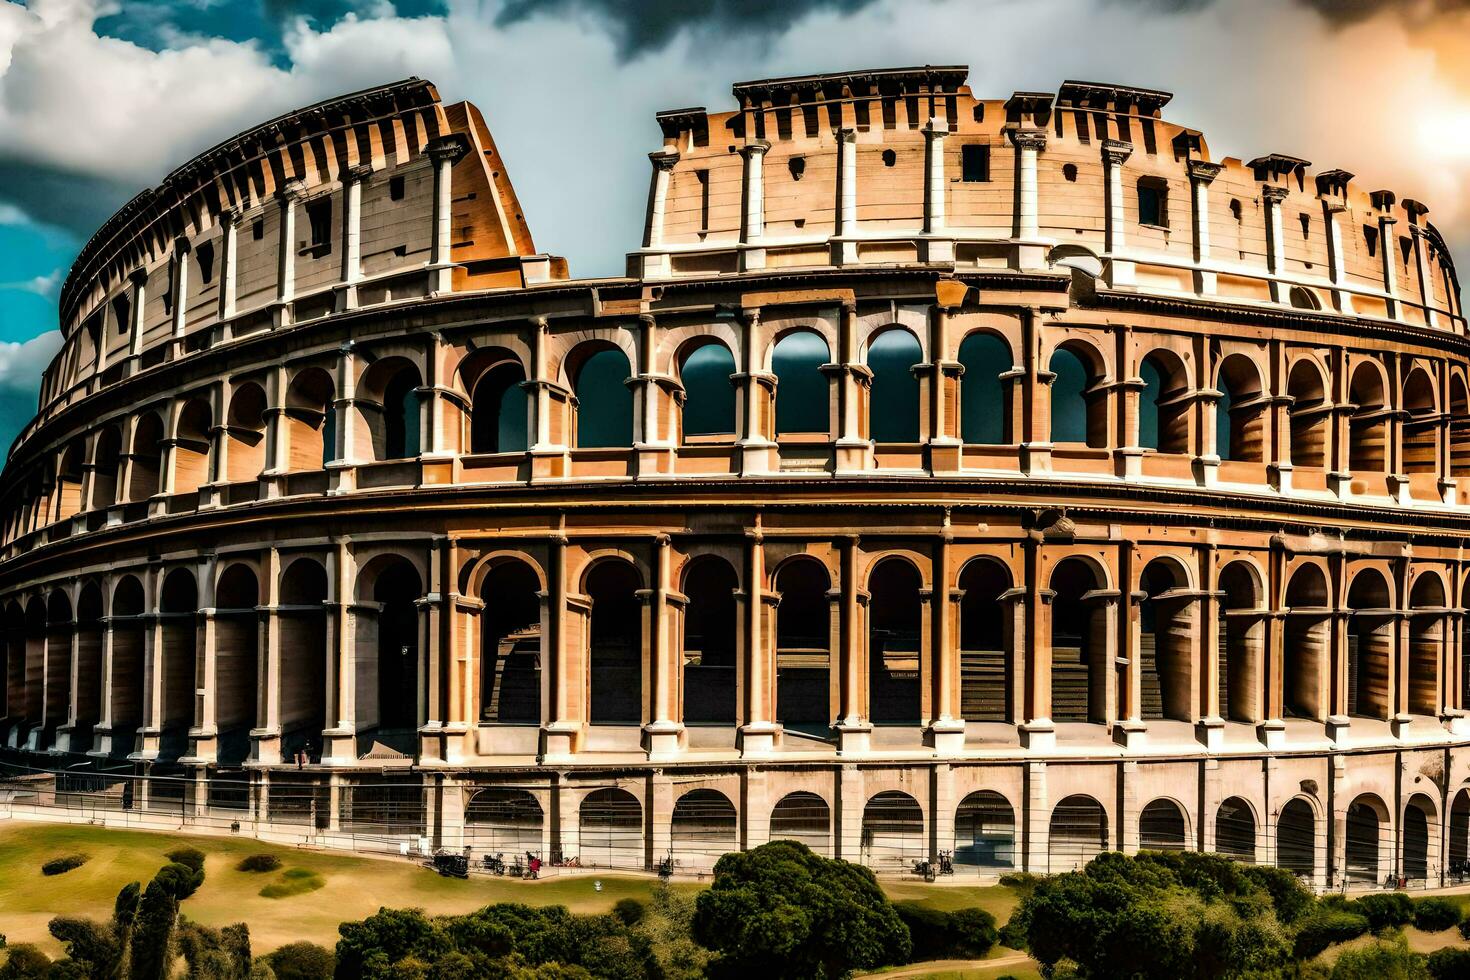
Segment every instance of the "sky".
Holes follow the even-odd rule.
[[[968,64],[976,95],[1001,98],[1016,90],[1051,91],[1068,78],[1160,88],[1176,93],[1165,118],[1204,131],[1215,159],[1285,153],[1356,173],[1361,186],[1386,187],[1429,204],[1430,217],[1470,266],[1470,97],[1470,0],[512,0],[0,0],[0,445],[6,445],[35,411],[40,373],[59,345],[56,298],[78,248],[115,209],[194,154],[260,121],[321,99],[412,75],[432,79],[446,102],[468,99],[480,106],[497,141],[540,250],[568,256],[573,276],[620,275],[624,253],[638,244],[648,179],[647,153],[660,145],[654,112],[676,107],[732,108],[732,82],[784,75],[926,64]]]

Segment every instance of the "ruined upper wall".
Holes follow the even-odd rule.
[[[1069,80],[1055,94],[1018,92],[1006,99],[978,100],[965,85],[966,67],[930,67],[762,80],[733,86],[737,110],[710,113],[699,107],[659,113],[664,146],[652,155],[654,177],[643,249],[630,255],[630,272],[657,277],[772,268],[953,260],[959,267],[1036,268],[1067,264],[1085,267],[1107,285],[1331,310],[1464,330],[1453,264],[1422,203],[1358,184],[1350,173],[1280,154],[1213,161],[1204,135],[1160,117],[1171,95],[1155,90]],[[1108,173],[1116,164],[1111,206]]]

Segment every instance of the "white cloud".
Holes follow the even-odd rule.
[[[36,391],[41,374],[61,346],[62,338],[59,330],[51,330],[23,343],[11,342],[0,342],[0,388],[18,391]]]

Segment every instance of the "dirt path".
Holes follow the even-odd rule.
[[[900,968],[879,973],[859,975],[861,977],[881,977],[885,980],[895,980],[901,978],[923,976],[939,972],[997,968],[1023,965],[1030,962],[1030,956],[1023,952],[1011,952],[1004,955],[987,959],[926,961],[910,964]]]

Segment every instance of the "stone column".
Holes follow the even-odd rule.
[[[643,245],[642,272],[644,277],[666,277],[672,272],[668,251],[662,251],[667,200],[672,171],[680,158],[678,151],[669,145],[647,156],[653,166]]]
[[[1101,152],[1105,182],[1105,258],[1104,277],[1110,286],[1133,284],[1134,280],[1134,264],[1130,261],[1120,258],[1126,247],[1125,215],[1122,176],[1123,165],[1132,154],[1132,143],[1107,138],[1102,145]]]
[[[358,165],[346,169],[341,175],[342,191],[342,259],[339,284],[334,295],[336,312],[354,309],[358,306],[358,284],[362,278],[361,259],[361,197],[363,184],[372,177],[372,168],[367,165]]]
[[[574,715],[573,687],[580,687],[580,679],[571,676],[568,652],[567,620],[566,555],[567,539],[564,534],[556,533],[548,544],[547,586],[542,627],[541,658],[549,670],[548,685],[549,718],[543,730],[543,761],[570,760],[575,752],[582,725]]]
[[[1352,293],[1345,289],[1346,277],[1341,225],[1339,216],[1347,212],[1346,206],[1338,201],[1324,199],[1322,203],[1324,224],[1329,258],[1329,277],[1333,287],[1332,292],[1334,307],[1338,312],[1345,314],[1354,314]]]
[[[221,325],[220,339],[228,339],[228,331],[223,325],[236,315],[238,235],[238,226],[243,214],[236,208],[228,208],[220,213],[221,241],[218,319]]]
[[[949,320],[959,309],[936,302],[929,314],[930,336],[929,364],[915,367],[924,368],[928,380],[929,420],[928,445],[930,471],[936,473],[958,473],[962,467],[962,439],[959,433],[961,419],[949,417],[950,393],[964,369],[959,363],[948,359],[949,343]]]
[[[964,749],[965,724],[960,705],[960,667],[954,619],[958,604],[951,596],[953,533],[948,510],[946,510],[939,537],[934,546],[933,581],[931,609],[932,619],[932,667],[934,675],[934,705],[930,713],[932,720],[930,727],[936,754],[942,756],[954,754]]]
[[[452,209],[453,205],[452,174],[453,165],[469,151],[468,138],[456,133],[437,138],[429,143],[426,151],[431,159],[433,170],[432,242],[429,267],[430,271],[429,291],[432,295],[451,291],[454,266],[452,261],[453,229]]]
[[[278,364],[267,377],[266,390],[267,406],[264,412],[265,432],[265,453],[264,468],[260,476],[262,491],[267,499],[279,497],[284,493],[284,479],[289,469],[289,446],[288,429],[289,419],[284,408],[288,386],[287,367]]]
[[[253,761],[265,764],[279,764],[281,760],[281,679],[280,574],[282,569],[279,552],[273,548],[262,553],[261,568],[262,605],[258,623],[258,645],[259,655],[258,726],[250,731],[253,743]]]
[[[761,356],[766,337],[761,329],[759,308],[746,308],[741,311],[743,370],[731,380],[740,387],[741,436],[737,443],[740,454],[740,473],[745,476],[770,473],[778,469],[777,445],[767,434],[773,431],[774,401],[777,381],[774,374],[765,370]]]
[[[839,740],[839,753],[845,755],[866,752],[870,745],[871,725],[868,720],[865,693],[866,659],[864,655],[867,595],[857,584],[857,537],[850,535],[838,539],[840,554],[840,581],[837,599],[840,629],[839,661],[840,693],[840,715],[836,727]]]
[[[1194,240],[1194,286],[1197,293],[1204,295],[1214,295],[1217,290],[1217,280],[1215,271],[1206,268],[1211,259],[1208,198],[1209,186],[1223,169],[1221,164],[1201,160],[1189,159],[1186,166],[1191,185]]]
[[[841,305],[839,313],[839,332],[836,363],[822,366],[823,373],[836,379],[837,415],[837,436],[835,444],[835,469],[838,474],[864,472],[873,469],[873,441],[869,438],[866,414],[862,409],[865,391],[871,386],[871,370],[860,361],[857,349],[856,304],[849,301]]]
[[[1287,302],[1289,287],[1278,280],[1284,269],[1284,238],[1281,205],[1289,194],[1288,188],[1274,185],[1262,185],[1261,194],[1266,213],[1266,235],[1268,271],[1271,277],[1269,284],[1273,302]]]
[[[1015,149],[1016,211],[1013,224],[1013,232],[1015,239],[1015,267],[1019,269],[1036,269],[1045,267],[1045,248],[1039,241],[1039,199],[1037,181],[1037,163],[1039,154],[1046,147],[1047,131],[1040,129],[1010,129],[1008,135]]]
[[[140,360],[143,344],[143,336],[146,325],[145,313],[148,273],[146,269],[140,267],[132,270],[128,277],[131,286],[129,320],[129,350],[125,372],[130,375],[140,370]]]
[[[673,474],[676,448],[667,431],[667,423],[661,410],[665,402],[665,387],[675,380],[659,371],[656,359],[659,341],[659,327],[653,314],[644,314],[639,317],[638,365],[632,383],[637,393],[639,430],[635,435],[634,450],[637,455],[637,474],[639,478]]]
[[[856,263],[859,257],[855,236],[858,230],[857,211],[857,171],[856,128],[841,127],[833,130],[836,143],[837,163],[837,182],[835,220],[831,259],[832,264],[840,266]]]
[[[1385,212],[1378,215],[1379,249],[1387,314],[1391,319],[1402,319],[1402,313],[1399,303],[1397,277],[1395,263],[1395,252],[1396,246],[1393,229],[1397,219]]]
[[[189,300],[189,257],[192,252],[192,246],[188,237],[180,236],[175,239],[173,268],[174,274],[172,289],[171,349],[173,357],[183,354],[184,340],[187,329],[187,308]]]
[[[768,644],[767,607],[774,611],[778,600],[766,590],[763,536],[757,514],[754,527],[745,534],[745,601],[742,612],[745,617],[744,630],[745,717],[741,733],[741,753],[743,757],[762,757],[771,754],[780,726],[774,721],[775,707],[773,695],[776,651]]]
[[[763,172],[764,156],[772,144],[764,140],[754,140],[743,145],[739,151],[743,159],[743,215],[741,228],[740,265],[743,271],[759,270],[765,268],[765,250],[763,240],[764,211]]]
[[[925,189],[924,212],[925,258],[930,263],[949,262],[954,261],[954,240],[946,235],[945,139],[949,130],[948,120],[932,116],[922,130],[925,140]]]
[[[524,383],[533,393],[531,426],[533,438],[529,453],[533,480],[555,479],[565,475],[569,467],[568,452],[564,435],[554,443],[552,434],[553,390],[566,397],[567,392],[548,376],[548,323],[545,317],[537,316],[529,320],[531,331],[530,343],[531,351],[528,380]]]
[[[1012,657],[1023,664],[1024,675],[1020,693],[1021,708],[1017,716],[1022,747],[1037,752],[1050,752],[1055,746],[1055,726],[1051,719],[1052,625],[1054,591],[1041,588],[1041,551],[1044,540],[1043,532],[1033,527],[1028,529],[1022,543],[1025,565],[1024,596],[1017,599],[1025,625],[1026,645],[1013,641]]]
[[[348,492],[355,488],[356,464],[360,462],[357,443],[363,425],[356,410],[356,357],[354,344],[350,340],[342,344],[339,350],[336,381],[336,395],[332,409],[335,414],[335,433],[337,443],[333,459],[325,464],[329,480],[329,493]]]
[[[292,304],[295,298],[296,218],[297,206],[306,196],[305,183],[299,178],[293,177],[285,181],[276,195],[280,208],[279,228],[277,297],[272,307],[272,329],[288,325],[292,322]]]
[[[1429,269],[1428,248],[1425,239],[1427,232],[1424,226],[1415,221],[1410,226],[1420,298],[1423,305],[1425,324],[1431,328],[1439,327],[1437,312],[1434,307],[1433,293]]]
[[[1197,738],[1211,751],[1216,751],[1223,745],[1224,721],[1220,714],[1219,697],[1219,678],[1224,654],[1220,642],[1220,622],[1225,614],[1219,603],[1224,594],[1218,591],[1218,556],[1216,547],[1212,544],[1202,547],[1199,552],[1200,578],[1203,587],[1201,596],[1196,602],[1199,615],[1199,628],[1198,632],[1201,667],[1199,674],[1202,687],[1200,703],[1201,720],[1197,725]]]
[[[675,648],[669,628],[670,537],[662,534],[655,537],[651,565],[653,577],[649,600],[649,660],[651,671],[651,721],[645,726],[646,744],[650,760],[674,758],[680,754],[680,740],[684,728],[678,715],[678,693],[677,674],[681,652]]]

